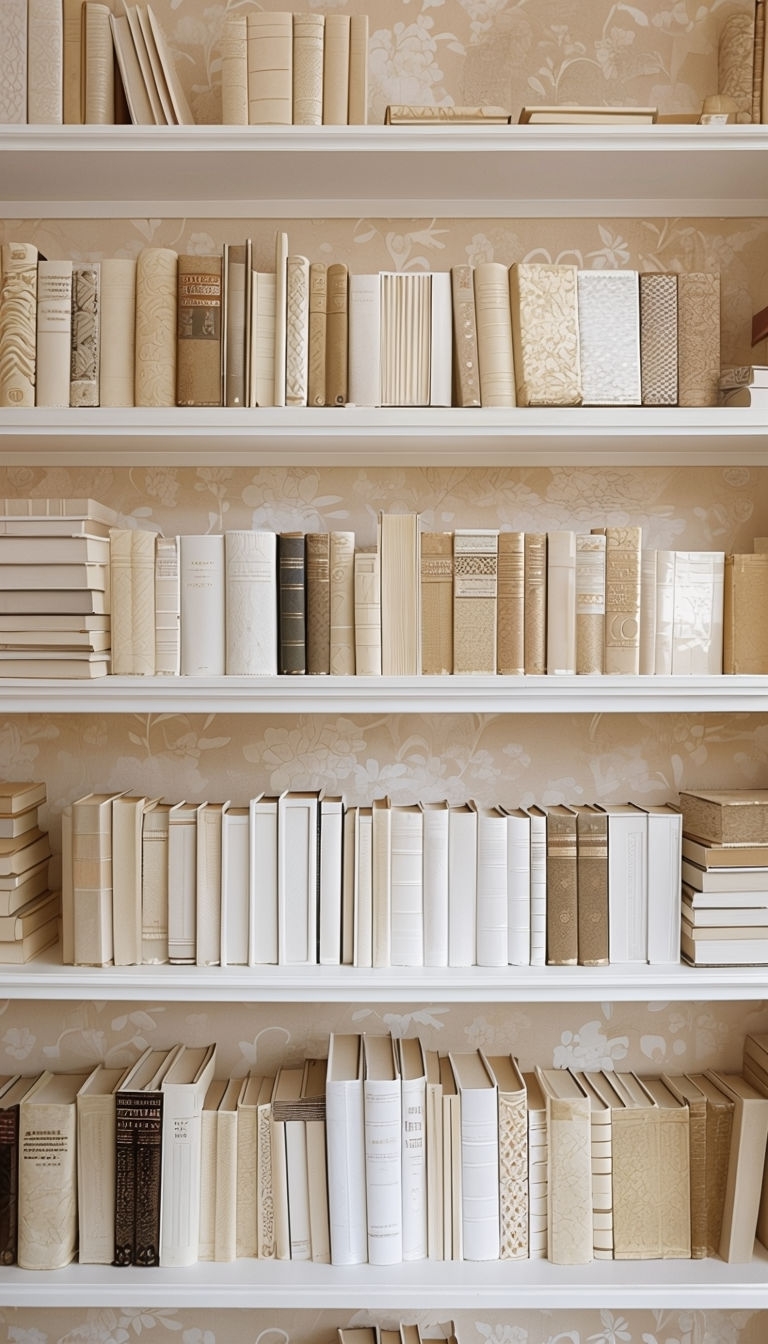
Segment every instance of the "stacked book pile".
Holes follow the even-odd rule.
[[[0,502],[0,676],[90,678],[105,676],[109,669],[110,647],[110,530],[120,516],[112,509],[93,500],[7,499]],[[151,581],[154,585],[154,560]]]
[[[768,790],[685,791],[679,796],[683,819],[682,864],[682,952],[687,961],[699,966],[746,964],[768,964]]]
[[[168,803],[136,794],[90,793],[65,809],[63,821],[63,962],[90,965],[155,964],[421,966],[597,966],[612,963],[677,964],[680,959],[680,813],[670,805],[616,804],[511,808],[442,802],[398,804],[385,797],[359,807],[317,791],[258,796],[239,806],[228,802]],[[99,853],[98,887],[91,859]]]
[[[586,1264],[596,1259],[685,1259],[719,1255],[728,1262],[750,1262],[756,1233],[765,1244],[768,1226],[759,1211],[768,1125],[766,1037],[747,1038],[744,1072],[639,1077],[630,1071],[580,1073],[548,1067],[521,1068],[515,1057],[462,1049],[440,1056],[420,1041],[368,1034],[331,1036],[327,1058],[279,1067],[275,1076],[215,1077],[216,1046],[147,1048],[132,1067],[0,1080],[0,1163],[11,1175],[0,1207],[0,1252],[4,1263],[50,1271],[71,1262],[172,1267],[247,1257],[382,1266],[421,1260],[488,1261],[546,1258],[560,1265]],[[55,1138],[57,1163],[39,1162],[37,1145]]]
[[[3,243],[0,306],[0,406],[292,406],[427,407],[716,406],[720,373],[720,278],[718,273],[642,273],[632,270],[581,270],[572,265],[487,262],[441,272],[350,274],[343,263],[326,264],[289,251],[287,234],[277,233],[274,270],[260,270],[252,241],[224,245],[222,254],[195,255],[150,246],[134,257],[91,262],[44,259],[33,243]]]
[[[44,783],[20,783],[0,782],[0,964],[22,964],[55,943],[59,937],[60,894],[49,890],[49,861],[51,853],[48,833],[39,826],[38,808],[46,802],[46,787]]]
[[[750,406],[764,408],[768,407],[768,366],[749,365],[728,367],[722,371],[719,381],[719,403],[726,406]]]

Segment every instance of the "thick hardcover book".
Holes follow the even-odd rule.
[[[381,405],[381,380],[382,376],[381,287],[380,275],[376,274],[350,275],[348,282],[348,400],[356,406],[374,407]]]
[[[344,263],[333,263],[327,269],[327,304],[325,374],[326,379],[325,394],[325,404],[331,406],[344,406],[348,399],[348,288],[349,284],[348,269]],[[342,18],[346,16],[330,16],[326,18]]]
[[[574,809],[563,805],[554,805],[546,808],[547,848],[547,965],[578,965],[578,944],[577,815]]]
[[[591,675],[603,673],[605,632],[606,550],[606,535],[589,533],[576,535],[575,620],[576,654],[576,674]]]
[[[293,13],[293,125],[321,125],[323,120],[323,69],[325,16],[321,13]]]
[[[420,670],[420,546],[419,515],[414,513],[390,514],[381,512],[379,516],[379,546],[381,585],[381,627],[382,671],[383,675],[416,676]]]
[[[501,808],[485,807],[471,803],[477,816],[476,923],[476,963],[480,966],[503,966],[508,964],[508,902],[507,889],[508,867],[508,818]]]
[[[22,1098],[19,1105],[18,1172],[18,1263],[21,1268],[47,1271],[63,1268],[74,1259],[77,1245],[77,1167],[76,1163],[77,1093],[89,1076],[89,1071],[78,1073],[52,1074]]]
[[[548,1148],[546,1099],[536,1072],[526,1072],[522,1074],[526,1089],[527,1133],[528,1146],[527,1159],[529,1200],[528,1253],[530,1259],[542,1259],[547,1257],[548,1225]]]
[[[661,1074],[662,1080],[673,1094],[688,1110],[689,1141],[690,1209],[690,1225],[691,1259],[707,1257],[707,1173],[708,1169],[707,1140],[707,1098],[701,1087],[689,1076]]]
[[[292,121],[292,69],[293,33],[292,14],[288,12],[251,11],[247,14],[248,58],[248,120],[251,125],[268,124],[290,125]]]
[[[386,406],[424,406],[430,404],[431,319],[432,277],[427,273],[381,272],[380,277],[381,331],[381,405]]]
[[[713,844],[752,845],[768,845],[768,790],[758,789],[715,791],[689,790],[680,792],[679,805],[682,812],[684,833]]]
[[[99,388],[99,401],[101,406],[118,407],[130,407],[134,405],[135,391],[135,338],[137,261],[125,258],[107,258],[101,262],[101,334]]]
[[[588,1098],[590,1107],[593,1225],[593,1259],[613,1259],[612,1142],[612,1109],[600,1086],[601,1080],[599,1075],[581,1072],[577,1076],[578,1082]]]
[[[315,675],[329,674],[330,668],[330,537],[328,533],[307,533],[305,543],[306,590],[306,641],[307,673]]]
[[[142,898],[143,854],[142,835],[144,819],[158,801],[132,795],[119,795],[112,800],[112,856],[113,860],[112,907],[114,965],[139,965],[142,960]]]
[[[449,942],[449,804],[444,802],[421,803],[423,818],[423,903],[424,925],[424,964],[430,966],[447,966]]]
[[[578,307],[583,405],[639,405],[641,400],[639,298],[638,272],[629,270],[578,270]]]
[[[486,1061],[496,1082],[498,1094],[499,1225],[499,1258],[503,1260],[528,1258],[528,1192],[526,1091],[524,1079],[514,1058],[510,1056],[489,1056]]]
[[[222,311],[222,397],[224,406],[233,407],[246,405],[246,286],[251,287],[251,254],[247,243],[237,244],[225,243],[223,248],[222,267],[223,306]]]
[[[155,533],[141,529],[115,529],[110,530],[111,636],[111,673],[118,675],[155,675]]]
[[[180,406],[221,406],[222,280],[222,258],[218,255],[201,256],[183,254],[178,261],[177,357],[176,404]]]
[[[608,895],[608,818],[599,810],[589,804],[575,807],[577,826],[577,899],[578,921],[578,961],[580,965],[594,966],[609,964],[608,930],[609,926]]]
[[[720,365],[720,273],[679,273],[678,278],[678,400],[681,406],[715,406],[717,402]]]
[[[72,307],[70,383],[69,404],[74,407],[99,405],[100,333],[101,318],[100,307],[100,263],[78,263],[73,264],[72,285]]]
[[[734,1099],[724,1091],[709,1073],[695,1073],[690,1075],[690,1081],[700,1089],[706,1100],[706,1255],[714,1256],[719,1254],[735,1105]]]
[[[641,527],[608,526],[606,530],[606,580],[604,672],[608,674],[617,673],[638,675],[639,669]]]
[[[326,1085],[326,1125],[331,1258],[332,1263],[345,1265],[364,1263],[368,1258],[367,1241],[365,1130],[363,1087],[362,1038],[358,1035],[341,1035],[333,1032],[330,1037]]]
[[[94,3],[89,0],[83,8],[83,45],[81,62],[82,119],[84,124],[115,124],[115,64],[109,5],[104,3]]]
[[[310,263],[306,257],[298,255],[288,255],[286,263],[286,341],[285,404],[289,406],[306,406],[308,397],[309,346],[309,301]]]
[[[525,671],[524,626],[525,615],[524,604],[525,590],[524,577],[524,533],[503,531],[499,533],[498,546],[497,623],[497,671],[503,675],[522,675]]]
[[[303,674],[307,671],[306,647],[305,560],[305,539],[303,533],[280,533],[277,538],[278,576],[279,644],[278,671],[282,674]]]
[[[479,407],[481,402],[473,270],[472,266],[465,264],[451,267],[454,359],[454,404],[464,407]]]
[[[531,820],[528,812],[521,808],[512,809],[504,808],[507,818],[507,851],[508,965],[530,965],[531,923]]]
[[[647,957],[649,964],[680,964],[680,890],[682,817],[675,807],[667,804],[642,807],[647,814],[648,834],[647,854],[648,868],[648,928]]]
[[[0,1265],[11,1265],[16,1262],[18,1239],[18,1165],[19,1108],[21,1100],[53,1076],[49,1071],[34,1077],[21,1077],[7,1083],[0,1096]]]
[[[723,604],[724,552],[704,551],[676,551],[675,556],[675,574],[673,604],[672,656],[672,675],[720,675],[722,671],[723,647]]]
[[[328,304],[328,270],[325,264],[312,262],[310,266],[309,277],[308,352],[308,389],[307,404],[311,406],[324,406],[326,393],[327,308]]]
[[[277,888],[278,902],[278,959],[280,964],[317,964],[318,828],[318,796],[316,792],[285,792],[279,799],[277,832],[278,838]]]
[[[539,675],[546,673],[546,638],[547,628],[546,611],[547,589],[547,533],[524,533],[524,647],[525,673]]]
[[[691,1259],[690,1125],[687,1102],[675,1095],[660,1077],[647,1077],[643,1082],[655,1105],[659,1162],[659,1189],[658,1193],[661,1259]]]
[[[349,87],[348,96],[348,121],[350,125],[368,124],[368,57],[369,19],[367,14],[352,14],[350,22]]]
[[[226,672],[230,675],[275,675],[278,670],[277,536],[270,531],[238,530],[225,533],[226,617]]]
[[[618,1260],[661,1258],[663,1241],[660,1198],[661,1156],[659,1144],[658,1111],[653,1099],[638,1078],[628,1072],[603,1072],[601,1092],[610,1100],[612,1111],[612,1150],[614,1258]]]
[[[418,804],[404,804],[391,807],[390,931],[391,935],[390,962],[391,966],[420,966],[424,964],[423,953],[423,817]]]
[[[116,1120],[116,1143],[115,1266],[137,1265],[146,1267],[159,1264],[161,1191],[161,1159],[163,1106],[162,1079],[181,1048],[177,1046],[170,1049],[147,1048],[115,1092]]]
[[[707,1074],[718,1088],[734,1101],[733,1124],[726,1180],[719,1254],[728,1263],[749,1263],[752,1259],[763,1185],[762,1180],[768,1134],[768,1097],[739,1074],[714,1072],[708,1069]]]
[[[421,538],[421,670],[424,675],[444,674],[453,672],[453,535],[449,532],[423,532]]]
[[[575,1077],[564,1069],[537,1068],[538,1079],[545,1096],[548,1145],[548,1259],[555,1264],[587,1264],[593,1260],[593,1226],[591,1152],[591,1109],[589,1100]]]
[[[761,616],[768,608],[768,552],[752,554],[735,554],[725,556],[723,619],[723,672],[727,674],[744,674],[763,675],[768,672],[768,623]]]
[[[381,675],[382,663],[380,567],[378,551],[356,551],[354,559],[355,605],[354,621],[356,674],[360,676]]]
[[[388,1036],[374,1036],[367,1033],[363,1036],[364,1073],[363,1092],[365,1127],[365,1183],[367,1202],[368,1262],[377,1265],[398,1264],[402,1259],[402,1122],[401,1081],[392,1038]]]
[[[69,406],[72,333],[72,285],[73,265],[71,261],[54,261],[40,260],[38,264],[37,319],[37,363],[35,404],[39,406],[56,407]]]
[[[231,1263],[236,1257],[237,1158],[238,1100],[241,1088],[241,1079],[231,1077],[221,1098],[216,1116],[216,1152],[213,1260],[222,1263]]]
[[[471,1261],[498,1260],[500,1252],[499,1131],[498,1108],[498,1091],[494,1075],[481,1051],[451,1052],[449,1057],[460,1099],[461,1127],[461,1210],[463,1258]]]
[[[38,250],[33,244],[8,242],[2,244],[0,278],[0,406],[17,408],[23,406],[34,407],[35,394]]]
[[[128,1071],[123,1068],[108,1068],[98,1065],[86,1080],[77,1095],[77,1194],[78,1216],[78,1261],[83,1263],[112,1265],[114,1261],[115,1191],[115,1091]]]
[[[73,839],[74,951],[74,963],[82,965],[108,965],[113,959],[112,871],[112,793],[86,795],[74,803],[72,815]]]
[[[646,962],[648,955],[648,877],[647,856],[648,818],[644,810],[630,804],[598,805],[608,816],[608,857],[609,959],[611,963]]]
[[[331,532],[330,537],[330,587],[329,591],[330,649],[330,674],[335,675],[355,675],[354,616],[354,557],[355,535],[351,532]]]
[[[582,399],[578,304],[577,295],[577,269],[574,265],[514,263],[510,269],[510,289],[517,405],[522,406],[570,406],[580,404]]]
[[[482,262],[475,268],[474,285],[481,400],[483,406],[515,406],[515,378],[508,268],[499,262]]]
[[[678,278],[675,272],[651,272],[640,274],[640,343],[641,365],[641,397],[643,405],[676,405],[678,398],[678,337],[677,288]]]
[[[350,47],[350,15],[332,13],[325,16],[322,123],[326,125],[348,125],[348,98]]]
[[[201,804],[181,802],[172,806],[169,811],[168,862],[168,955],[170,963],[194,964],[196,957],[197,845],[197,819]]]
[[[402,1142],[401,1165],[402,1181],[403,1261],[424,1260],[427,1256],[427,1155],[426,1132],[426,1067],[423,1046],[417,1038],[400,1038],[396,1045],[402,1092]]]
[[[168,865],[170,804],[159,803],[144,815],[142,830],[142,888],[141,931],[142,943],[141,960],[143,964],[166,964],[169,958],[168,939]]]
[[[181,646],[180,663],[182,676],[219,676],[224,674],[226,637],[225,616],[225,538],[219,534],[179,536]]]
[[[142,249],[137,261],[136,286],[135,369],[135,405],[173,407],[176,403],[178,260],[176,252],[170,249],[153,247]]]
[[[576,537],[573,531],[558,531],[547,534],[547,671],[549,675],[574,674],[576,670]]]
[[[224,21],[220,43],[222,107],[222,125],[248,125],[248,109],[247,19],[245,15],[239,16],[232,15]]]
[[[495,673],[497,648],[497,598],[498,532],[491,529],[456,529],[454,533],[454,674]]]

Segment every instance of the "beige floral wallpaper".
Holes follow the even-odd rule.
[[[386,792],[399,801],[442,798],[512,803],[671,798],[686,784],[767,785],[768,715],[708,714],[558,716],[438,715],[20,715],[5,712],[0,682],[0,777],[46,779],[50,798],[44,817],[58,849],[61,806],[91,789],[135,788],[170,798],[245,800],[258,790],[326,786],[359,803]],[[3,467],[0,441],[0,495],[92,495],[167,533],[264,526],[278,530],[355,529],[362,544],[373,543],[377,510],[420,510],[427,528],[491,526],[541,530],[623,522],[641,524],[650,547],[749,549],[754,535],[768,535],[768,468],[519,469],[457,468],[237,468]],[[768,1001],[741,1003],[445,1004],[295,1005],[69,1002],[32,1004],[3,999],[0,978],[0,1072],[129,1062],[148,1043],[219,1041],[219,1070],[241,1075],[324,1049],[330,1030],[377,1029],[422,1036],[430,1047],[479,1046],[518,1053],[524,1063],[669,1071],[738,1066],[745,1031],[768,1031]],[[370,14],[370,121],[381,122],[387,103],[500,103],[512,111],[534,102],[651,102],[667,112],[694,111],[715,88],[717,35],[729,14],[752,8],[748,0],[581,0],[355,0],[350,7]],[[402,220],[287,220],[291,248],[318,260],[343,259],[353,270],[444,269],[461,261],[571,261],[588,268],[717,269],[722,275],[724,361],[746,362],[753,296],[768,291],[768,222],[762,219]],[[372,1324],[367,1314],[114,1308],[0,1309],[0,1344],[154,1344],[175,1338],[182,1344],[332,1344],[338,1324]],[[456,1318],[462,1344],[762,1344],[768,1333],[768,1311],[485,1311],[481,1306]],[[134,256],[148,243],[203,254],[249,234],[260,269],[272,265],[274,222],[195,219],[31,220],[0,224],[0,240],[33,240],[48,257]],[[219,34],[225,15],[253,7],[249,0],[153,0],[199,122],[219,120]],[[439,1316],[417,1315],[426,1334],[439,1335]]]

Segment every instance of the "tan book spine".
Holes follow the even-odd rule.
[[[68,804],[62,809],[61,818],[61,931],[60,940],[62,965],[74,965],[74,904],[73,881],[72,836],[72,805]]]
[[[63,13],[61,0],[28,0],[27,57],[27,124],[63,124]]]
[[[176,402],[178,406],[221,406],[222,274],[222,256],[180,255],[178,259],[177,369]]]
[[[223,312],[222,317],[222,383],[223,403],[229,407],[242,407],[247,405],[246,375],[246,328],[250,315],[247,311],[246,286],[250,288],[252,271],[250,258],[251,250],[247,243],[230,245],[225,243],[223,250],[222,265]]]
[[[116,675],[132,675],[134,667],[132,603],[131,529],[112,528],[110,532],[111,645],[111,671]]]
[[[292,100],[293,34],[292,13],[285,12],[249,11],[247,15],[248,110],[248,120],[250,125],[267,124],[291,125],[292,120]]]
[[[579,332],[577,297],[577,268],[571,265],[514,263],[510,269],[510,290],[517,405],[523,406],[564,406],[579,405],[581,401]]]
[[[453,672],[453,534],[448,532],[442,533],[426,532],[421,534],[421,645],[422,651],[421,670],[424,675],[448,674]]]
[[[174,250],[163,248],[144,248],[138,256],[136,278],[135,363],[134,380],[135,406],[172,406],[176,405],[177,314],[178,292],[178,256]]]
[[[713,406],[717,404],[720,363],[720,274],[682,273],[678,277],[678,399],[681,406]]]
[[[306,611],[307,637],[307,673],[315,675],[329,674],[330,669],[330,538],[328,533],[307,533],[306,538]]]
[[[114,61],[113,42],[110,21],[110,9],[108,5],[87,0],[84,10],[84,97],[83,120],[84,124],[115,124],[114,107],[115,103]]]
[[[353,532],[331,532],[330,537],[330,674],[335,675],[355,675],[354,613],[354,559],[355,537]]]
[[[457,529],[454,534],[454,673],[463,674],[496,673],[498,532],[491,530],[477,530]]]
[[[352,14],[350,22],[349,85],[348,98],[348,125],[363,125],[368,123],[368,55],[369,21],[367,14]]]
[[[577,842],[577,819],[575,811],[564,804],[546,808],[546,833],[547,855],[546,869],[547,891],[547,965],[576,965],[578,961]]]
[[[678,1100],[688,1108],[689,1140],[690,1215],[691,1259],[698,1259],[707,1257],[707,1107],[706,1096],[690,1077],[662,1074],[662,1080]]]
[[[387,105],[385,113],[385,123],[390,125],[447,122],[455,124],[509,124],[511,118],[506,110],[498,106],[428,106],[397,104]]]
[[[478,353],[481,398],[483,406],[515,406],[515,382],[508,268],[500,262],[482,262],[475,268],[474,283]]]
[[[504,675],[521,675],[525,672],[524,636],[524,534],[520,532],[499,532],[498,569],[497,654],[497,671]]]
[[[735,122],[743,124],[752,121],[752,98],[755,31],[755,15],[753,9],[751,13],[736,13],[727,18],[720,31],[717,55],[717,91],[735,100],[736,107]]]
[[[323,125],[348,125],[348,100],[350,57],[350,15],[333,13],[325,15],[325,34],[323,80]]]
[[[572,531],[557,531],[548,533],[547,546],[547,670],[548,675],[574,674],[576,670],[576,631],[575,627],[576,609],[576,536]]]
[[[354,618],[356,675],[381,676],[382,659],[379,554],[375,552],[356,552],[354,558],[355,604]]]
[[[5,0],[0,7],[0,47],[3,53],[3,78],[0,82],[0,124],[25,124],[27,119],[27,45],[28,37],[27,14],[27,0]]]
[[[678,398],[678,277],[675,272],[663,273],[644,273],[640,275],[640,341],[641,363],[641,399],[643,405],[676,405]]]
[[[222,125],[249,125],[247,17],[243,16],[229,16],[223,25],[221,43]]]
[[[309,310],[308,319],[309,337],[308,406],[324,406],[326,402],[326,360],[327,338],[328,276],[327,267],[322,263],[311,263],[309,270]]]
[[[72,407],[97,406],[99,402],[100,348],[100,263],[75,263],[73,267],[72,290],[71,356],[69,402]]]
[[[606,538],[604,534],[590,534],[576,535],[576,673],[586,675],[603,673],[605,628],[605,586]]]
[[[274,310],[275,314],[274,331],[274,399],[272,404],[279,406],[286,405],[287,316],[287,278],[288,240],[286,232],[277,230],[275,241],[275,293]]]
[[[606,674],[639,674],[640,571],[641,557],[641,529],[637,527],[607,527],[606,532],[606,596],[604,670]]]
[[[530,675],[540,675],[546,673],[546,606],[547,584],[547,537],[545,533],[526,533],[524,540],[524,636],[525,674]]]
[[[608,965],[609,961],[608,936],[608,817],[589,806],[581,806],[575,809],[577,816],[577,899],[578,925],[578,964],[588,966]]]
[[[134,353],[137,263],[134,259],[110,258],[101,262],[101,338],[100,361],[100,405],[108,407],[129,407],[134,405],[135,360]]]
[[[464,264],[451,267],[453,318],[455,405],[463,407],[477,407],[481,404],[473,266]]]
[[[753,58],[751,122],[760,123],[762,119],[762,95],[764,75],[765,47],[765,0],[756,0]]]
[[[39,406],[56,407],[69,407],[72,333],[72,283],[73,265],[71,261],[48,261],[41,259],[38,265],[37,320],[37,363],[35,404]]]
[[[612,1113],[614,1260],[660,1259],[661,1246],[658,1206],[659,1162],[657,1118],[649,1097],[647,1105],[614,1109]]]
[[[755,554],[727,555],[725,561],[723,652],[723,673],[728,674],[751,674],[764,675],[768,670],[768,624],[762,615],[768,608],[768,552]]]
[[[378,543],[381,579],[381,625],[382,671],[385,676],[416,676],[421,666],[420,641],[420,549],[419,516],[411,513],[397,514],[380,513]]]
[[[348,269],[344,263],[333,263],[328,267],[327,278],[326,370],[325,404],[332,406],[344,406],[348,399]]]
[[[0,292],[0,406],[17,408],[35,406],[37,292],[37,272],[38,250],[33,244],[8,242],[3,244],[0,254],[2,262]]]
[[[321,13],[293,13],[293,125],[321,125],[323,118],[323,56],[325,16]]]

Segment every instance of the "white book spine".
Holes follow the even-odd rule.
[[[648,832],[646,815],[639,812],[622,815],[608,814],[608,833],[609,962],[647,962],[648,896],[647,871],[647,842]]]
[[[331,1258],[334,1265],[364,1264],[368,1260],[367,1240],[365,1135],[363,1085],[361,1080],[335,1081],[328,1079],[326,1086],[326,1129],[329,1212],[331,1239]]]
[[[508,919],[507,872],[507,818],[495,809],[478,809],[477,828],[477,889],[476,922],[477,964],[481,966],[500,966],[507,965]]]
[[[221,914],[221,965],[248,965],[249,939],[250,843],[249,814],[243,810],[236,813],[228,810],[223,814],[222,825]]]
[[[452,363],[452,300],[450,271],[431,273],[431,353],[430,376],[430,405],[451,407],[452,403],[453,368]]]
[[[354,611],[354,558],[355,536],[354,532],[343,532],[333,531],[330,535],[330,671],[332,675],[354,675],[356,670],[355,656]]]
[[[546,817],[532,814],[530,818],[531,830],[531,848],[530,852],[531,874],[531,927],[530,964],[540,966],[546,963],[546,920],[547,916],[546,883]]]
[[[547,674],[576,674],[576,537],[573,531],[548,532],[547,552]]]
[[[330,1238],[326,1160],[325,1122],[321,1120],[306,1121],[307,1164],[309,1189],[309,1208],[312,1260],[316,1263],[330,1263]]]
[[[655,667],[656,645],[657,565],[657,551],[644,547],[641,553],[640,637],[639,658],[639,675],[653,675]]]
[[[675,561],[676,554],[673,550],[657,550],[656,555],[657,568],[656,581],[656,618],[654,675],[670,675],[672,671],[672,645],[674,618]]]
[[[196,961],[198,966],[220,965],[221,957],[221,926],[222,904],[221,876],[222,870],[222,807],[207,804],[201,806],[198,815],[197,831],[196,918]]]
[[[462,1239],[464,1259],[472,1261],[497,1260],[499,1255],[498,1100],[496,1088],[479,1089],[461,1088]]]
[[[424,964],[430,966],[447,966],[449,945],[449,876],[448,863],[449,841],[449,811],[447,805],[423,807],[423,893],[424,915]]]
[[[427,1255],[427,1196],[426,1173],[426,1081],[423,1077],[402,1080],[402,1257],[403,1261],[424,1260]]]
[[[312,1255],[307,1158],[306,1129],[304,1121],[291,1120],[285,1122],[285,1145],[289,1216],[290,1257],[292,1261],[309,1261]]]
[[[214,1261],[228,1263],[235,1261],[236,1255],[237,1152],[237,1109],[220,1109],[217,1113],[216,1140],[216,1182],[214,1224]]]
[[[180,675],[180,599],[179,546],[177,537],[163,538],[156,538],[155,560],[155,673],[162,675]]]
[[[613,1259],[612,1147],[612,1128],[610,1107],[602,1111],[591,1111],[591,1148],[593,1227],[593,1254],[595,1259]]]
[[[61,0],[28,0],[27,63],[27,123],[32,124],[63,124],[63,13]]]
[[[653,964],[679,964],[681,927],[680,910],[682,829],[682,815],[670,809],[657,813],[649,813],[647,818],[648,830],[648,963]]]
[[[255,271],[251,275],[251,286],[250,377],[250,405],[256,407],[274,406],[275,402],[276,278],[275,274]]]
[[[214,1059],[213,1055],[196,1083],[170,1084],[163,1087],[160,1265],[164,1267],[190,1266],[197,1262],[199,1234],[201,1152],[201,1112],[205,1093],[213,1075]]]
[[[575,588],[576,618],[576,672],[580,674],[597,674],[603,672],[606,571],[606,535],[589,533],[576,535],[576,565]]]
[[[232,16],[225,20],[222,32],[221,49],[222,125],[248,125],[248,107],[247,17]]]
[[[169,810],[165,805],[144,813],[142,833],[142,964],[166,964],[169,958],[168,937],[168,880]]]
[[[194,963],[196,954],[197,834],[196,813],[176,813],[172,808],[169,819],[168,858],[169,871],[168,894],[168,953],[170,962],[185,964]]]
[[[577,271],[578,308],[583,405],[639,405],[641,401],[640,358],[639,283],[636,271],[595,269]]]
[[[286,366],[287,282],[288,237],[284,231],[278,231],[276,236],[275,251],[275,313],[273,405],[278,406],[285,406]]]
[[[181,674],[191,676],[219,676],[225,673],[225,579],[224,536],[217,534],[197,536],[183,536],[179,537],[181,658]]]
[[[372,860],[373,868],[372,891],[373,924],[372,939],[372,953],[373,965],[377,967],[388,967],[391,963],[391,810],[388,800],[375,800],[372,807]]]
[[[341,906],[342,872],[343,807],[341,799],[321,800],[320,849],[320,910],[319,961],[321,965],[341,965]]]
[[[358,552],[354,556],[354,627],[356,675],[379,676],[382,670],[381,607],[380,594],[380,569],[378,552]]]
[[[515,966],[530,965],[531,917],[530,817],[511,815],[507,819],[507,880],[508,902],[508,964]]]
[[[226,593],[226,671],[228,675],[277,675],[277,547],[276,534],[272,532],[238,530],[225,533]]]
[[[354,897],[354,965],[361,967],[372,967],[372,925],[373,921],[372,890],[372,820],[370,809],[356,808],[355,851],[355,861],[356,871]]]
[[[365,1171],[368,1218],[368,1262],[375,1265],[399,1264],[403,1259],[402,1220],[401,1088],[400,1080],[390,1081],[366,1079],[363,1085],[365,1122]]]
[[[529,1112],[528,1123],[529,1216],[529,1259],[546,1259],[548,1240],[548,1143],[545,1113]]]
[[[350,47],[350,15],[333,13],[325,15],[325,31],[323,89],[323,111],[322,120],[325,125],[348,125],[348,98]]]
[[[73,265],[71,261],[51,261],[39,260],[38,267],[37,309],[37,365],[35,405],[50,407],[69,407],[72,331],[72,283]]]
[[[0,124],[25,124],[27,120],[27,0],[4,0],[0,10]]]
[[[309,259],[303,256],[292,255],[287,258],[286,269],[286,373],[285,404],[289,406],[306,406],[308,397],[309,319]]]
[[[477,882],[477,814],[473,811],[462,809],[451,809],[449,816],[449,966],[470,966],[476,964],[476,904]]]
[[[288,794],[280,798],[278,807],[278,964],[317,964],[317,795]]]
[[[278,960],[277,874],[278,856],[278,837],[277,800],[256,798],[250,801],[250,837],[251,841],[249,919],[250,934],[249,945],[249,965],[276,964]]]
[[[120,258],[108,258],[101,261],[100,282],[100,318],[101,328],[99,396],[101,406],[122,408],[134,406],[135,369],[136,260]]]
[[[672,675],[720,675],[722,671],[723,599],[724,552],[677,552],[675,559],[675,575],[673,609]]]
[[[292,119],[294,125],[321,125],[323,120],[323,68],[325,15],[316,13],[293,13],[293,112]]]
[[[380,275],[350,275],[348,295],[349,346],[349,401],[356,406],[377,407],[381,402],[380,388]]]
[[[391,940],[390,957],[392,966],[420,966],[424,964],[423,951],[423,898],[422,879],[423,845],[422,815],[418,807],[393,807],[391,823]]]

